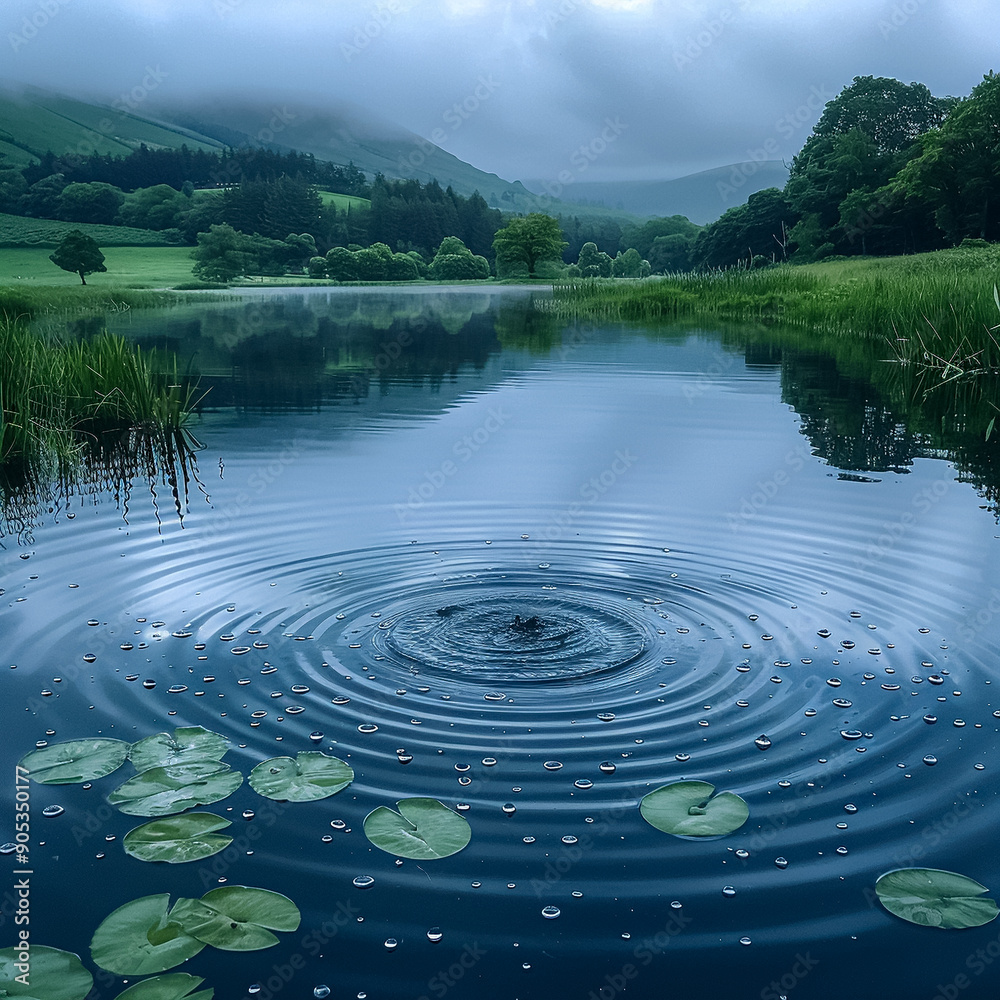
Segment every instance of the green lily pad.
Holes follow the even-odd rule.
[[[300,924],[301,914],[293,902],[281,894],[264,889],[240,886],[225,886],[209,891],[200,899],[179,899],[171,912],[171,918],[179,921],[187,933],[219,949],[231,951],[250,951],[271,947],[280,941],[271,931],[295,931]]]
[[[114,1000],[213,1000],[215,990],[211,988],[194,993],[193,992],[203,982],[203,978],[184,973],[172,973],[139,982],[128,988],[118,995]]]
[[[640,811],[643,818],[658,830],[678,836],[701,837],[726,835],[741,827],[749,817],[749,809],[746,802],[736,793],[725,791],[713,796],[716,787],[706,781],[686,780],[667,784],[645,795],[640,803]]]
[[[91,953],[94,962],[102,968],[121,976],[146,975],[166,971],[198,954],[204,948],[205,943],[187,934],[180,924],[168,914],[169,894],[163,893],[139,898],[123,905],[107,916],[94,933],[91,943]]]
[[[142,772],[152,768],[209,760],[220,761],[229,748],[226,737],[197,726],[177,728],[172,734],[164,732],[146,738],[134,744],[131,749],[130,758],[137,771]]]
[[[215,854],[229,846],[233,838],[215,833],[230,826],[229,821],[210,813],[191,813],[148,822],[128,832],[122,840],[126,853],[141,860],[151,862],[184,863],[203,859]]]
[[[278,757],[267,760],[254,767],[249,776],[249,784],[258,794],[275,800],[299,802],[319,800],[333,795],[345,788],[352,782],[354,775],[353,769],[344,761],[317,751],[301,751],[295,759],[287,757]]]
[[[875,890],[883,906],[894,915],[917,925],[947,929],[961,929],[981,926],[994,920],[1000,911],[995,900],[981,898],[989,889],[969,877],[943,870],[922,868],[902,868],[885,873],[876,881]]]
[[[30,969],[24,969],[24,963],[19,962],[19,948],[7,948],[0,950],[0,997],[19,997],[25,1000],[83,1000],[93,987],[93,976],[83,966],[79,957],[73,953],[46,946],[30,944]],[[27,974],[28,983],[16,978]]]
[[[107,797],[109,803],[128,815],[145,816],[162,816],[182,812],[187,809],[220,801],[239,788],[243,780],[242,774],[217,761],[209,760],[162,767],[155,767],[141,773],[128,780]]]
[[[434,798],[417,797],[397,801],[398,812],[384,806],[377,807],[364,819],[364,834],[373,845],[388,853],[401,857],[424,860],[443,858],[461,851],[471,840],[471,828],[466,820]]]
[[[27,769],[32,780],[44,784],[62,784],[81,783],[98,779],[111,773],[123,764],[128,756],[130,744],[120,740],[104,738],[67,741],[31,751],[20,760],[20,766]]]

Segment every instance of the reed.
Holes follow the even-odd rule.
[[[564,317],[606,320],[660,321],[689,316],[796,326],[885,342],[887,360],[942,372],[944,377],[1000,372],[1000,348],[995,331],[1000,316],[993,292],[1000,277],[1000,247],[963,247],[905,258],[850,260],[803,266],[784,265],[753,271],[737,269],[701,274],[679,274],[641,281],[593,280],[556,288],[547,308]]]
[[[109,435],[140,431],[148,435],[174,434],[184,427],[196,403],[196,389],[173,368],[156,372],[149,357],[119,337],[105,333],[87,341],[63,342],[38,335],[23,322],[0,320],[0,466],[24,462],[39,469],[54,469],[61,475],[82,456],[84,449]]]

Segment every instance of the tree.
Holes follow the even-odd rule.
[[[482,280],[488,278],[490,274],[489,262],[484,257],[474,255],[458,237],[451,236],[442,240],[429,269],[429,276],[434,280]]]
[[[789,239],[788,230],[796,218],[781,191],[773,187],[751,194],[746,204],[729,209],[715,222],[704,228],[697,237],[692,253],[692,262],[699,268],[724,268],[740,265],[749,265],[756,255],[768,259],[783,259]],[[818,239],[826,231],[820,221]]]
[[[607,253],[601,252],[593,241],[587,241],[581,248],[577,263],[582,277],[610,277],[612,273],[612,259]]]
[[[102,273],[108,271],[104,264],[105,257],[94,240],[79,230],[72,230],[65,236],[49,259],[63,270],[79,274],[82,284],[86,285],[85,276],[92,273]]]
[[[691,252],[694,242],[691,238],[680,233],[654,237],[649,253],[649,262],[653,273],[663,273],[682,272],[690,269],[691,261]]]
[[[629,248],[624,254],[620,252],[613,262],[612,273],[614,277],[629,278],[638,278],[643,276],[643,264],[645,263],[635,248]]]
[[[937,224],[952,242],[958,243],[965,237],[1000,239],[1000,175],[996,166],[1000,160],[1000,75],[991,72],[972,92],[970,96],[957,105],[940,128],[923,136],[921,154],[904,167],[893,181],[892,187],[902,194],[923,199],[934,207]]]
[[[150,187],[138,189],[126,196],[118,215],[118,224],[153,230],[161,230],[176,227],[184,214],[193,207],[190,199],[167,184],[161,184]]]
[[[535,277],[539,263],[546,261],[560,261],[564,248],[569,245],[563,238],[558,221],[550,216],[540,213],[532,213],[526,216],[512,219],[507,226],[497,232],[494,238],[493,247],[497,257],[498,269],[510,274],[524,267],[529,277]]]
[[[856,218],[859,204],[866,199],[855,196],[845,205],[845,201],[856,189],[882,190],[905,164],[921,151],[921,136],[940,125],[954,103],[951,98],[936,99],[924,85],[917,83],[906,85],[892,78],[858,77],[832,101],[828,103],[820,119],[793,163],[784,193],[796,219],[811,218],[800,234],[808,230],[810,253],[832,243],[839,252],[858,253],[866,242],[856,238],[857,223],[845,221]],[[915,225],[920,213],[910,213],[909,225]]]
[[[61,191],[56,208],[58,218],[71,222],[101,224],[109,225],[114,223],[125,198],[123,192],[115,186],[100,182],[91,183],[70,183]]]
[[[193,268],[194,276],[205,280],[227,282],[251,272],[254,262],[254,250],[251,240],[244,234],[224,223],[211,226],[208,232],[198,234],[198,245],[191,253],[196,262]]]

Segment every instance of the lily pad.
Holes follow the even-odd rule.
[[[198,954],[206,944],[186,933],[184,929],[168,912],[169,894],[164,893],[139,898],[123,905],[107,916],[94,933],[91,943],[91,952],[94,962],[102,968],[122,976],[145,975],[166,971]]]
[[[981,898],[989,889],[969,877],[943,870],[922,868],[902,868],[885,873],[876,881],[875,890],[883,906],[894,915],[917,925],[947,929],[961,929],[981,926],[994,920],[1000,911],[994,899]]]
[[[146,738],[134,744],[131,749],[130,758],[137,771],[142,772],[152,768],[209,760],[220,761],[229,748],[224,736],[197,726],[177,728],[172,734],[164,732]]]
[[[162,816],[182,812],[187,809],[220,801],[239,788],[243,780],[242,774],[217,761],[209,760],[149,769],[128,780],[107,797],[109,803],[128,815],[145,816]]]
[[[73,953],[46,946],[30,944],[30,972],[19,962],[20,951],[16,948],[7,948],[0,950],[0,997],[20,997],[26,1000],[83,1000],[93,987],[93,976],[83,966],[79,957]],[[18,981],[17,977],[28,971],[30,985]]]
[[[295,931],[300,924],[301,914],[293,902],[281,894],[264,889],[240,886],[225,886],[209,891],[200,899],[179,899],[171,912],[171,918],[179,921],[187,933],[219,949],[231,951],[250,951],[271,947],[280,941],[271,931]]]
[[[466,820],[434,798],[416,797],[397,801],[398,812],[384,806],[377,807],[364,819],[364,834],[373,845],[388,853],[401,857],[424,860],[443,858],[461,851],[471,840],[471,828]]]
[[[749,809],[745,801],[736,793],[725,791],[713,796],[716,787],[706,781],[686,780],[665,785],[645,795],[640,803],[640,811],[643,818],[658,830],[678,836],[701,837],[726,835],[741,827],[749,817]]]
[[[333,795],[345,788],[352,782],[354,775],[353,769],[344,761],[317,751],[302,751],[294,759],[287,757],[278,757],[267,760],[254,767],[249,776],[249,784],[258,794],[275,800],[299,802],[319,800]]]
[[[215,833],[230,826],[229,821],[210,813],[191,813],[148,822],[128,832],[122,840],[126,853],[141,860],[151,862],[182,863],[200,860],[215,854],[229,846],[233,838]]]
[[[110,774],[123,764],[129,755],[130,743],[119,740],[104,738],[69,741],[55,744],[29,752],[20,760],[20,766],[27,769],[32,780],[44,784],[65,784],[80,783],[95,780]]]
[[[194,993],[204,980],[203,978],[184,973],[172,973],[140,982],[128,988],[118,995],[114,1000],[212,1000],[215,989],[211,988]]]

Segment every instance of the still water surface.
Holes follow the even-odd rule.
[[[34,940],[88,955],[92,929],[116,906],[150,892],[196,897],[223,881],[284,891],[303,910],[302,928],[268,951],[237,955],[207,950],[185,965],[225,1000],[255,995],[391,998],[759,998],[929,998],[964,974],[963,997],[995,997],[1000,966],[974,959],[1000,950],[997,925],[950,933],[903,923],[872,901],[874,879],[894,867],[919,866],[961,871],[1000,893],[1000,855],[996,849],[1000,692],[995,690],[1000,604],[997,524],[974,487],[902,426],[874,393],[839,377],[829,359],[726,342],[713,331],[570,326],[530,313],[528,290],[361,290],[265,293],[130,320],[139,342],[176,348],[212,387],[197,425],[199,481],[176,518],[168,491],[158,486],[158,512],[134,483],[127,520],[112,495],[70,499],[28,532],[2,539],[5,738],[10,763],[38,742],[107,735],[131,741],[176,726],[201,725],[232,740],[228,760],[245,774],[264,758],[320,748],[349,761],[357,775],[349,789],[319,803],[280,805],[247,787],[210,810],[234,820],[235,848],[213,860],[167,867],[125,857],[120,838],[137,823],[103,802],[119,778],[66,788],[35,786]],[[367,843],[361,822],[374,807],[426,795],[462,810],[474,833],[466,850],[442,861],[398,861]],[[637,802],[649,790],[684,777],[706,780],[747,800],[751,820],[729,837],[692,842],[661,833],[641,820]],[[47,804],[66,807],[59,818],[41,818]]]

